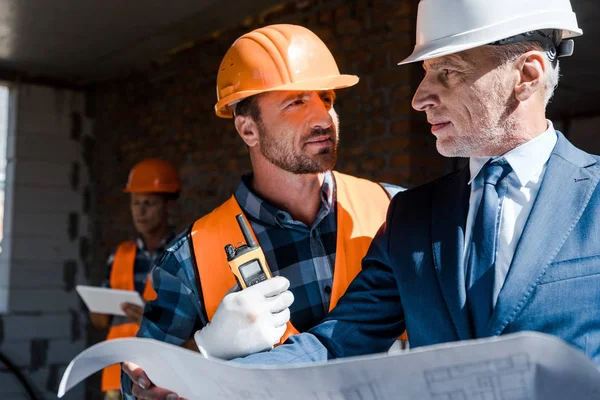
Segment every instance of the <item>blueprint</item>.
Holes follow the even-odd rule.
[[[119,362],[130,361],[139,365],[156,385],[167,388],[188,399],[263,400],[287,399],[292,400],[465,400],[600,400],[600,369],[580,351],[552,336],[531,332],[524,332],[504,336],[425,347],[399,353],[372,355],[299,366],[241,366],[203,358],[200,354],[181,348],[149,339],[134,338],[118,339],[100,343],[79,354],[66,369],[59,387],[58,397],[101,368]]]

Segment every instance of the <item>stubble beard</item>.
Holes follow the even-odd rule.
[[[436,144],[438,152],[445,157],[467,157],[490,156],[499,156],[522,143],[514,134],[520,130],[521,123],[512,116],[513,112],[518,105],[517,100],[511,96],[507,99],[502,97],[501,93],[506,89],[502,87],[501,79],[496,79],[492,89],[486,95],[486,104],[492,104],[492,107],[486,107],[484,112],[479,113],[469,126],[461,132],[454,126],[457,131],[455,136],[443,140],[437,139]]]
[[[299,175],[308,174],[318,174],[333,169],[337,160],[337,152],[339,140],[336,131],[335,138],[335,142],[333,148],[325,148],[320,150],[318,154],[312,156],[295,150],[291,146],[287,145],[285,139],[286,135],[278,135],[269,133],[263,126],[259,126],[260,134],[262,139],[259,144],[259,149],[262,156],[271,163],[280,168],[288,172]],[[326,130],[322,130],[318,132],[313,132],[306,140],[323,134]]]

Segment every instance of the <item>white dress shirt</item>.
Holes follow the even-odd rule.
[[[505,179],[507,184],[507,191],[502,204],[499,226],[495,268],[496,269],[493,296],[493,305],[495,306],[497,298],[507,276],[518,243],[538,192],[546,169],[547,162],[557,142],[557,135],[554,129],[552,122],[548,120],[548,128],[544,133],[501,156],[495,157],[471,157],[469,163],[471,180],[469,182],[471,189],[465,235],[465,245],[463,250],[465,271],[467,270],[473,226],[483,191],[483,175],[481,171],[484,165],[491,159],[503,158],[509,163],[513,170]]]

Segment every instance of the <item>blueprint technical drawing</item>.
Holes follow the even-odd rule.
[[[552,336],[531,332],[524,332],[504,336],[425,347],[402,353],[380,354],[299,366],[242,366],[203,358],[200,354],[178,347],[149,339],[132,338],[118,339],[100,343],[84,351],[71,362],[64,374],[59,387],[59,398],[72,387],[105,366],[128,360],[139,365],[156,385],[167,388],[188,399],[263,400],[285,399],[290,400],[566,400],[600,400],[600,369],[580,351]]]

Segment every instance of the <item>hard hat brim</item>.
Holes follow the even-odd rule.
[[[352,75],[339,75],[335,76],[305,80],[290,83],[267,89],[242,91],[223,98],[215,106],[216,115],[222,118],[233,118],[231,105],[245,98],[261,93],[275,91],[313,91],[334,90],[341,89],[353,86],[359,82],[358,76]]]
[[[412,54],[408,57],[397,64],[402,65],[436,58],[457,53],[485,45],[513,36],[524,33],[524,26],[527,26],[526,31],[546,29],[559,29],[563,30],[563,39],[567,39],[583,35],[582,29],[575,28],[577,25],[575,14],[565,16],[563,13],[546,13],[545,18],[540,18],[540,22],[532,25],[531,21],[525,18],[518,18],[509,22],[504,21],[502,29],[498,31],[497,26],[492,25],[484,28],[449,36],[428,42],[421,45],[416,45]],[[565,22],[566,16],[570,18],[566,24]],[[553,17],[557,22],[552,22]]]
[[[181,187],[178,185],[162,185],[159,187],[137,187],[134,189],[126,188],[122,191],[125,193],[145,193],[160,194],[162,193],[167,194],[173,194],[181,192]]]

